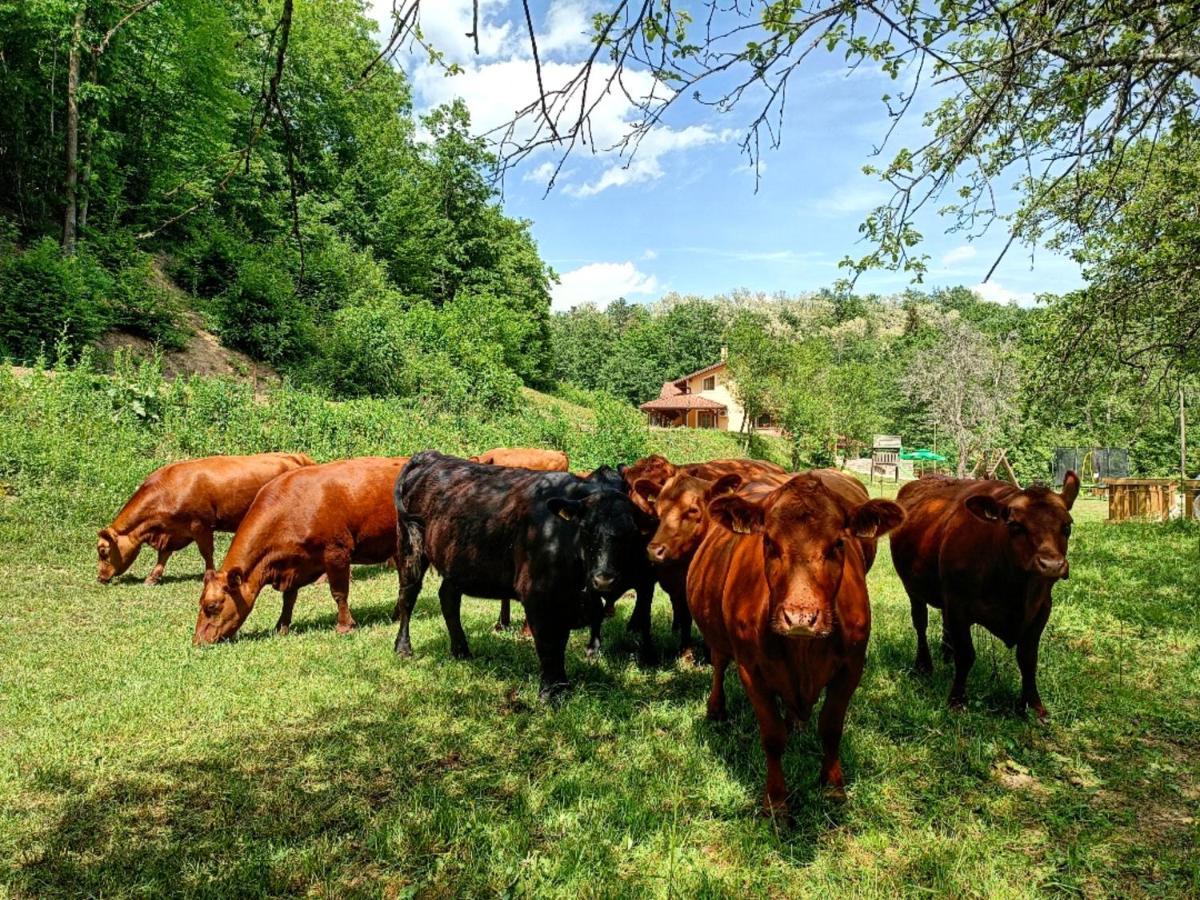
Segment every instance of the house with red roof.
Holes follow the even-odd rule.
[[[721,360],[682,377],[663,383],[659,397],[642,404],[638,407],[647,414],[651,427],[684,427],[739,431],[748,430],[745,412],[737,397],[733,379],[723,350]],[[774,422],[764,419],[756,425],[756,430],[775,431]]]

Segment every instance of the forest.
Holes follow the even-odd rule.
[[[1193,304],[1187,303],[1186,260],[1193,230],[1179,214],[1197,192],[1193,151],[1184,148],[1167,163],[1154,156],[1153,177],[1124,185],[1129,201],[1101,227],[1058,239],[1092,276],[1088,288],[1065,297],[1043,296],[1033,308],[986,303],[965,289],[912,289],[895,296],[862,295],[845,285],[773,295],[668,296],[652,306],[624,301],[552,314],[549,294],[557,276],[540,257],[529,223],[506,216],[495,177],[501,161],[473,129],[461,101],[417,115],[403,71],[382,61],[373,23],[357,0],[140,2],[42,0],[0,4],[4,70],[0,83],[0,356],[26,365],[40,358],[73,357],[111,329],[145,337],[167,352],[183,345],[198,322],[228,346],[273,367],[294,387],[333,399],[371,397],[482,418],[517,407],[523,386],[583,401],[602,393],[635,404],[655,396],[662,382],[713,361],[727,347],[743,404],[785,426],[795,466],[828,463],[838,437],[866,440],[875,432],[899,433],[908,445],[934,448],[966,467],[983,448],[1004,447],[1025,479],[1044,477],[1055,446],[1127,447],[1133,473],[1162,475],[1180,471],[1178,410],[1196,397]],[[1122,186],[1121,172],[1091,174]]]

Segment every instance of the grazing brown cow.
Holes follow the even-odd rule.
[[[569,463],[567,454],[561,451],[546,450],[531,448],[495,448],[476,456],[470,457],[469,461],[478,463],[528,469],[538,471],[568,471]]]
[[[1079,480],[1074,472],[1067,472],[1061,495],[1041,485],[1022,490],[1005,482],[934,477],[911,482],[901,489],[896,500],[906,509],[907,519],[891,540],[893,562],[910,598],[912,620],[917,633],[916,670],[926,673],[933,669],[926,634],[928,605],[943,610],[943,657],[954,656],[955,674],[949,698],[951,707],[961,707],[965,700],[965,683],[975,657],[970,630],[972,624],[980,624],[1011,647],[1015,646],[1022,679],[1021,703],[1034,709],[1040,720],[1047,716],[1036,685],[1037,657],[1041,635],[1051,612],[1051,590],[1056,580],[1068,577],[1067,546],[1072,520],[1069,512],[1078,494]]]
[[[231,638],[246,620],[261,590],[268,585],[283,593],[282,611],[275,630],[287,634],[298,590],[325,574],[338,611],[337,632],[346,633],[355,626],[347,604],[351,564],[377,564],[396,557],[396,511],[391,497],[395,482],[408,458],[362,457],[305,468],[278,477],[259,493],[234,538],[220,570],[206,574],[194,636],[194,645],[209,644]]]
[[[267,453],[248,456],[217,456],[178,462],[162,467],[147,477],[109,526],[97,532],[98,580],[106,584],[129,569],[145,544],[158,551],[157,561],[145,584],[158,584],[170,555],[195,541],[203,558],[206,572],[213,570],[213,532],[236,530],[261,487],[279,474],[315,463],[305,454]]]
[[[781,762],[788,734],[787,721],[780,715],[777,699],[790,717],[805,722],[823,689],[826,693],[818,725],[824,753],[819,781],[840,793],[844,785],[838,754],[846,710],[861,677],[870,629],[870,610],[865,575],[869,566],[862,541],[872,541],[898,525],[904,513],[896,503],[881,499],[853,502],[845,492],[831,490],[823,477],[808,473],[797,475],[773,490],[758,485],[749,496],[725,492],[709,501],[709,514],[718,527],[710,527],[690,566],[687,581],[688,603],[712,655],[713,679],[707,714],[710,719],[725,718],[724,673],[733,660],[758,721],[767,768],[764,810],[785,813],[787,792]]]
[[[654,497],[673,476],[680,475],[691,476],[711,482],[728,475],[740,475],[747,483],[765,477],[786,476],[786,469],[768,461],[744,459],[724,459],[676,466],[661,455],[651,455],[621,469],[633,502],[647,514],[656,515]],[[670,599],[673,613],[673,628],[678,634],[680,654],[686,653],[691,646],[691,617],[686,599],[687,560],[652,557],[659,583]],[[649,600],[636,605],[627,626],[631,630],[643,632],[649,629],[651,611]]]

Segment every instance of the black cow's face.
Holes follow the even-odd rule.
[[[611,590],[630,569],[644,557],[647,538],[654,528],[654,521],[643,513],[622,493],[606,490],[593,493],[582,499],[553,498],[547,503],[552,512],[577,526],[587,586],[601,594]]]
[[[1049,579],[1067,578],[1069,574],[1067,552],[1072,523],[1070,511],[1079,489],[1079,480],[1074,472],[1068,472],[1064,480],[1063,492],[1059,494],[1041,486],[1026,489],[1003,501],[984,495],[968,497],[964,504],[972,514],[986,522],[1005,527],[1009,543],[1018,566],[1030,574]]]

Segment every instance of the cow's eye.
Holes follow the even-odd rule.
[[[764,536],[763,545],[765,553],[772,556],[777,555],[777,547],[771,538]]]
[[[844,552],[845,546],[845,539],[840,537],[832,544],[832,551],[835,555]]]
[[[1072,523],[1066,523],[1063,528],[1063,532],[1064,536],[1069,537],[1072,532]]]

